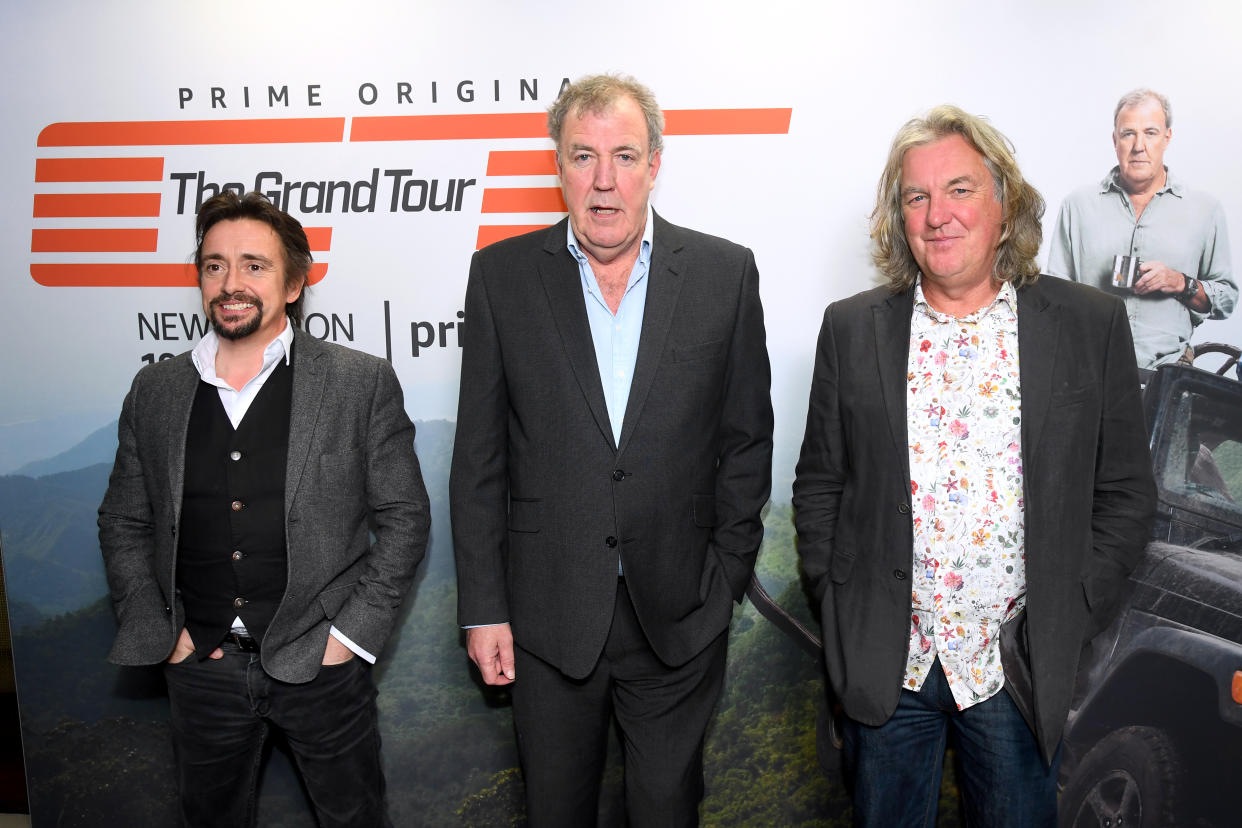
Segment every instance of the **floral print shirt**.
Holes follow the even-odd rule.
[[[1004,683],[998,644],[998,628],[1020,610],[1025,603],[1024,519],[1017,305],[1015,288],[1005,281],[993,303],[961,319],[935,311],[926,303],[920,283],[916,284],[908,359],[907,410],[914,539],[910,640],[903,687],[917,692],[938,656],[959,710],[985,700],[999,691]]]

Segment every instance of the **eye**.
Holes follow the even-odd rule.
[[[620,162],[627,164],[633,163],[637,160],[635,155],[631,153],[620,153],[617,157]]]
[[[924,194],[915,194],[907,198],[906,202],[907,206],[915,206],[926,198]]]

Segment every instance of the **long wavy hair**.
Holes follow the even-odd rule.
[[[1036,261],[1042,238],[1041,221],[1045,207],[1043,197],[1023,177],[1016,162],[1012,143],[985,119],[968,113],[953,105],[941,105],[932,109],[923,117],[910,120],[896,134],[877,191],[876,206],[870,218],[873,261],[895,294],[913,287],[920,270],[907,241],[901,198],[903,160],[907,150],[957,134],[982,155],[993,180],[996,197],[1003,207],[1003,224],[995,259],[993,277],[998,281],[1013,281],[1018,288],[1033,281],[1040,275]]]

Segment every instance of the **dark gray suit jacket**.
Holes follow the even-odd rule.
[[[262,643],[262,665],[275,679],[304,683],[317,675],[332,625],[369,653],[381,653],[424,552],[430,524],[428,501],[413,447],[414,429],[404,409],[401,388],[388,362],[295,331],[292,403],[285,490],[285,527],[288,558],[286,592]],[[147,367],[138,373],[122,407],[117,457],[99,514],[100,540],[119,628],[109,659],[121,665],[155,664],[169,657],[184,622],[184,611],[174,589],[187,429],[199,376],[188,353]]]
[[[1148,536],[1155,496],[1130,331],[1122,303],[1097,289],[1043,277],[1017,292],[1025,517],[1027,656],[1033,681],[1033,727],[1046,761],[1056,749],[1065,723],[1082,644],[1107,623],[1127,574],[1134,566]],[[912,525],[905,391],[913,290],[898,295],[879,287],[828,306],[820,332],[806,433],[793,490],[800,555],[821,609],[828,674],[847,715],[870,726],[885,723],[897,706],[907,657],[911,607]]]
[[[510,622],[517,644],[573,677],[585,677],[596,663],[611,624],[619,556],[638,617],[656,654],[672,667],[687,662],[729,626],[734,599],[740,599],[750,577],[763,531],[760,513],[769,495],[773,421],[769,393],[770,379],[757,271],[749,249],[672,225],[656,216],[648,291],[635,371],[619,444],[614,441],[592,342],[578,266],[566,245],[566,219],[555,226],[490,246],[474,255],[467,291],[460,401],[451,482],[451,502],[462,626]]]

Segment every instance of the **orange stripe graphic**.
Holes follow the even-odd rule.
[[[38,146],[121,146],[296,143],[338,142],[343,139],[345,118],[314,118],[172,121],[120,122],[65,122],[52,124],[44,128],[38,137]]]
[[[533,150],[531,151],[493,151],[489,153],[486,174],[490,176],[513,175],[556,175],[555,152],[552,150]]]
[[[560,189],[553,187],[539,187],[535,188],[486,188],[483,195],[481,212],[486,213],[540,212],[566,212],[567,209]]]
[[[532,225],[485,225],[479,227],[476,242],[476,249],[480,249],[495,242],[508,238],[548,227],[546,224],[536,224]]]
[[[311,250],[317,252],[321,252],[330,250],[332,234],[332,227],[303,227]]]
[[[161,198],[160,193],[101,193],[97,194],[35,194],[33,216],[37,218],[62,217],[158,217]]]
[[[88,264],[31,264],[30,269],[31,276],[38,284],[49,287],[197,287],[195,270],[192,264],[161,263],[157,264],[120,264],[92,263]],[[314,263],[311,268],[308,281],[313,286],[324,278],[328,267],[327,263]]]
[[[65,158],[61,159],[45,158],[36,159],[35,182],[137,181],[158,181],[162,179],[164,157],[148,157],[144,158]]]
[[[445,140],[511,138],[546,138],[546,116],[542,113],[508,114],[436,115],[355,117],[352,122],[350,141]]]
[[[31,252],[155,252],[157,242],[157,230],[153,228],[116,228],[112,229],[36,229],[32,231]]]
[[[665,110],[665,135],[777,134],[788,134],[792,111],[790,107],[764,109],[711,109],[689,110]]]

